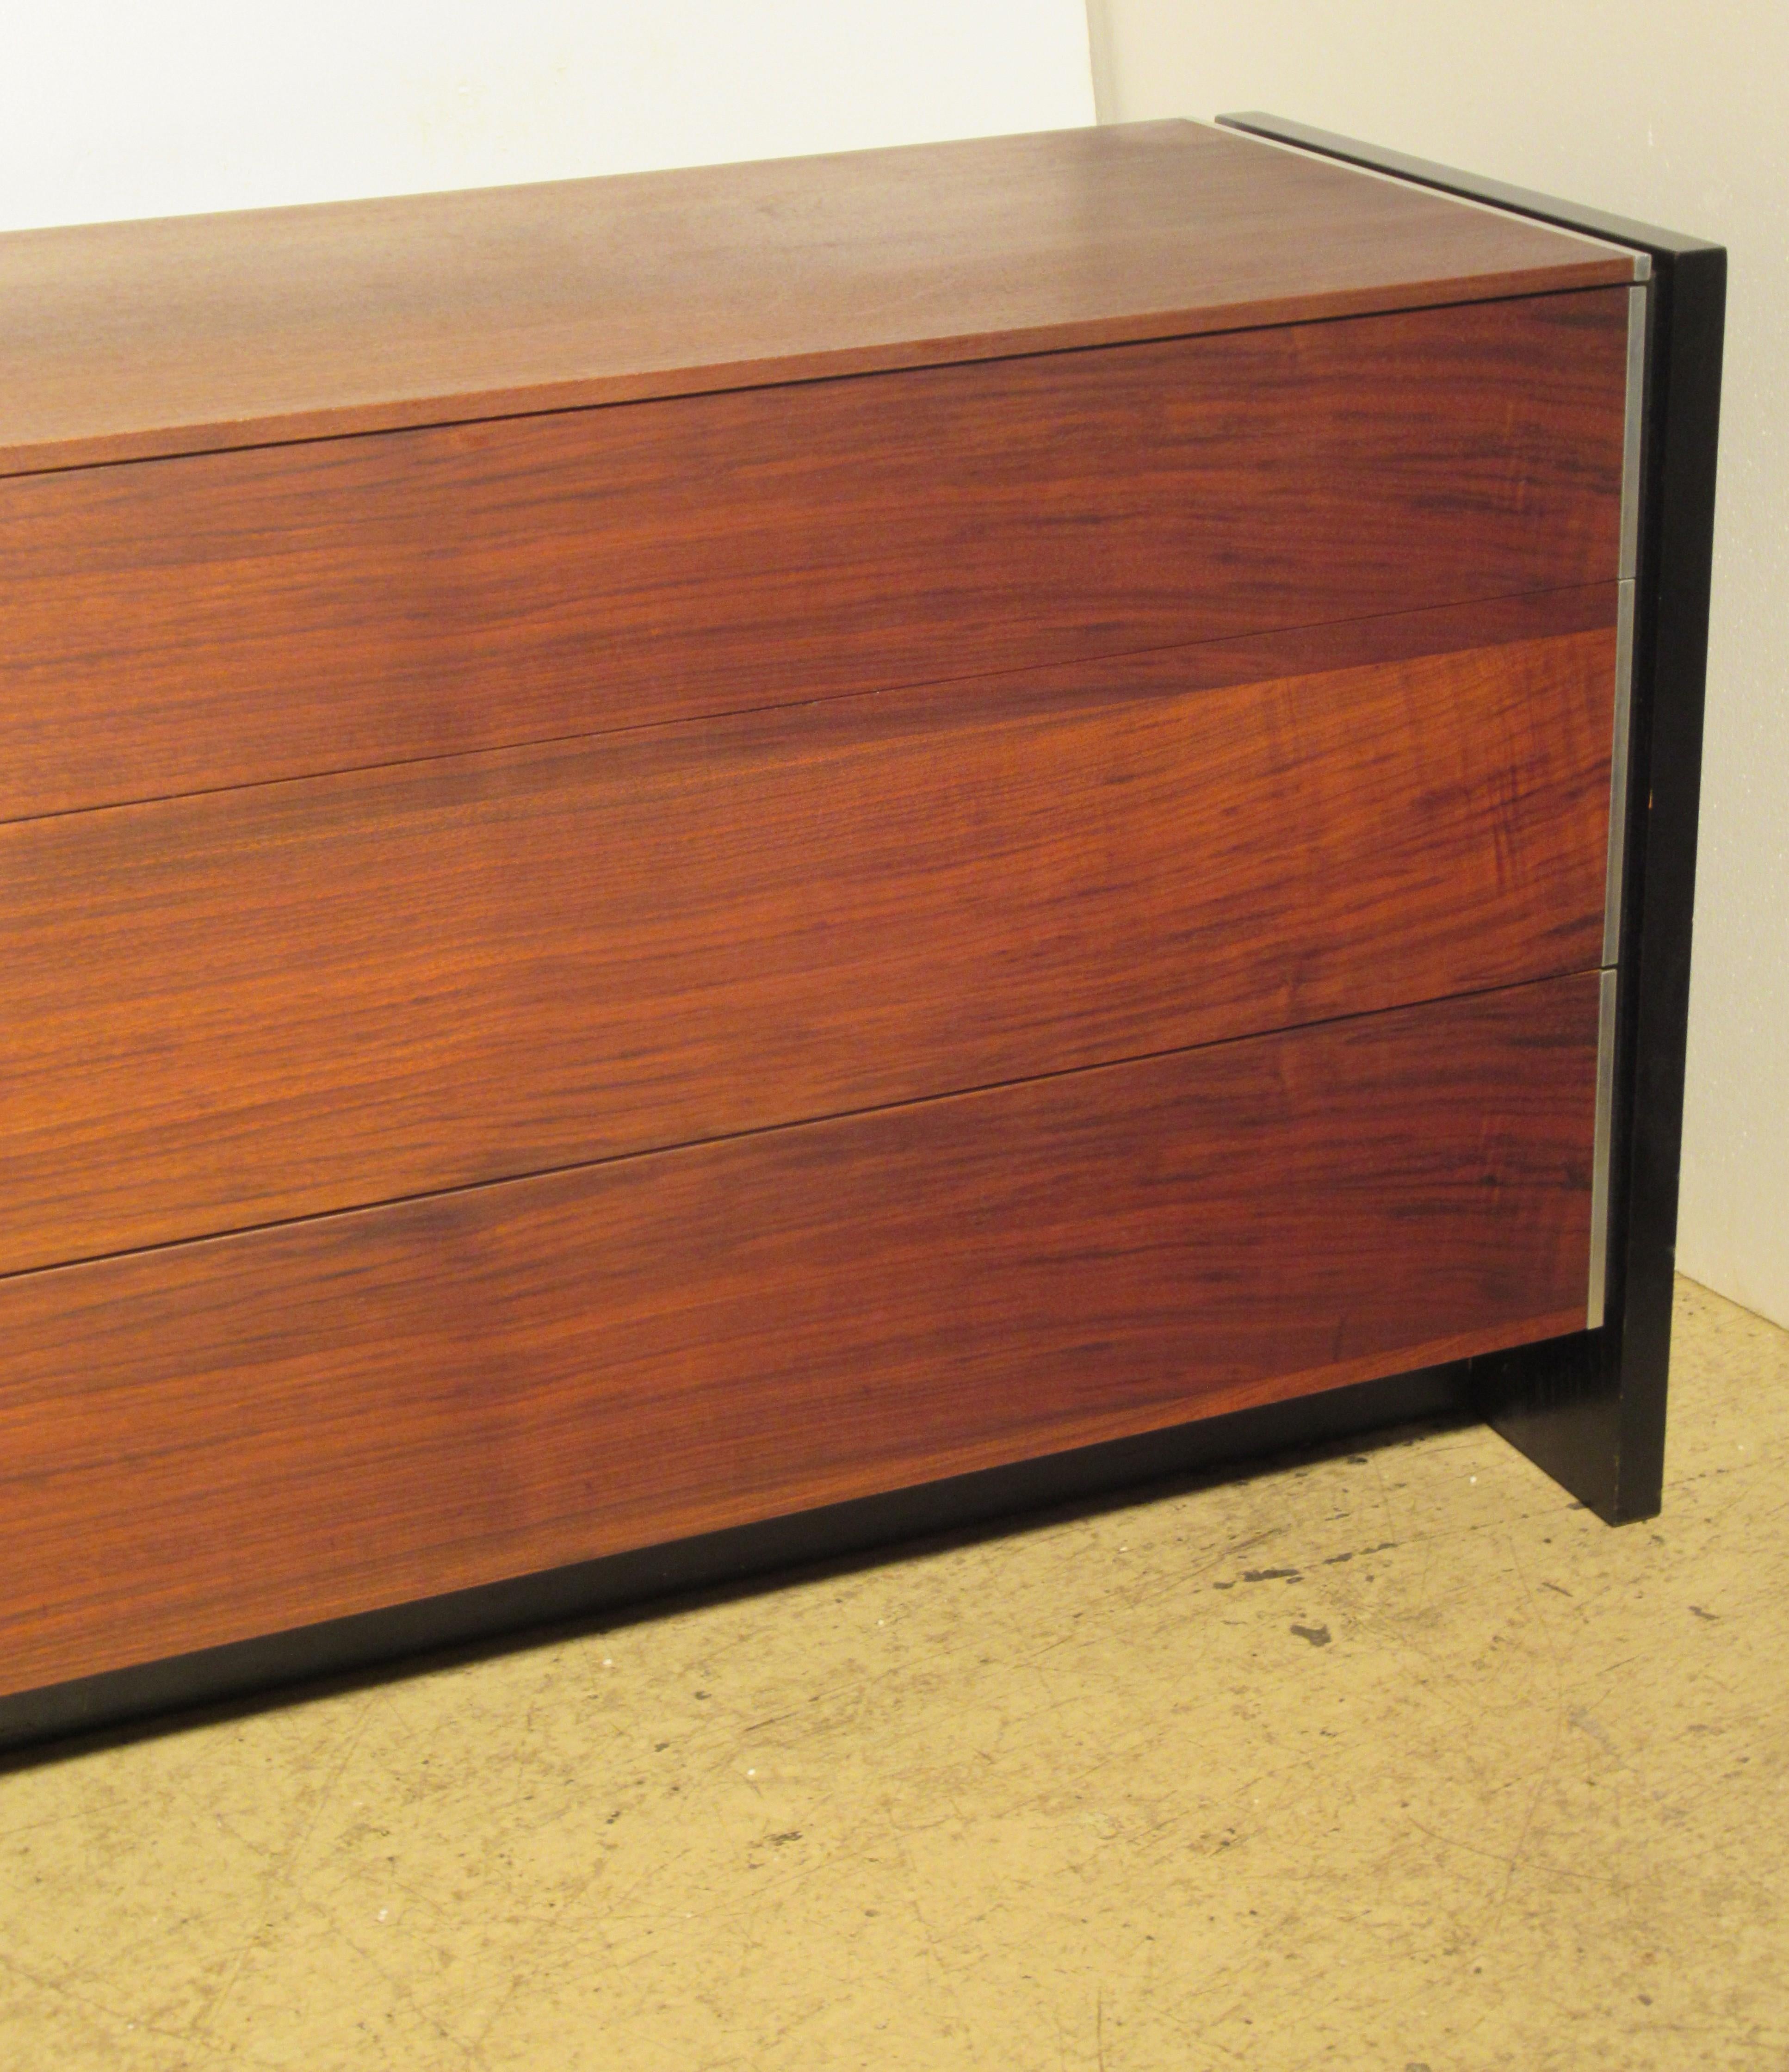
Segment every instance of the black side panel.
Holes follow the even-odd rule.
[[[1252,113],[1219,117],[1225,125],[1643,251],[1650,256],[1647,388],[1643,440],[1626,873],[1618,972],[1606,1324],[1603,1328],[1470,1363],[1474,1399],[1491,1423],[1610,1523],[1655,1515],[1661,1493],[1684,1084],[1726,271],[1725,249],[1268,116]]]

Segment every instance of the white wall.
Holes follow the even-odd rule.
[[[1730,282],[1679,1253],[1684,1271],[1780,1322],[1789,1323],[1789,7],[1781,0],[1089,0],[1101,118],[1121,121],[1258,108],[1721,241],[1730,248]]]
[[[353,0],[276,9],[247,0],[5,0],[0,12],[0,228],[511,183],[1079,125],[1094,119],[1084,0]]]

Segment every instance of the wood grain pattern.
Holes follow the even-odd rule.
[[[1594,964],[1601,944],[1615,637],[1608,627],[1217,686],[1261,656],[1262,643],[1195,650],[249,790],[0,827],[0,951],[8,1071],[0,1090],[0,1272],[37,1266],[1548,975]],[[1524,615],[1510,607],[1376,629],[1387,646],[1480,634]],[[1614,586],[1569,602],[1606,619]]]
[[[0,655],[0,818],[23,816],[1585,583],[1616,576],[1627,321],[1625,290],[1597,292],[820,384],[0,483],[0,561],[6,569],[6,638]]]
[[[91,462],[1166,335],[1629,281],[1630,253],[1191,123],[1167,122],[500,189],[0,236],[0,472]]]
[[[18,1689],[1209,1414],[1570,1329],[1585,1291],[1598,980],[1590,972],[1533,986],[10,1281],[0,1287],[0,1687]]]

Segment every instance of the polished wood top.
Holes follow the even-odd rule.
[[[1167,121],[534,185],[0,235],[0,475],[1403,308],[1631,281],[1631,253],[1251,138],[1191,122]]]

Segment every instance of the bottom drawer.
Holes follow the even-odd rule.
[[[14,1692],[1582,1328],[1588,1276],[1599,981],[1594,972],[11,1278],[0,1285],[0,1690]]]

